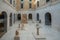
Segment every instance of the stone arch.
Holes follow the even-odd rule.
[[[51,13],[47,12],[45,15],[45,25],[51,25],[51,21],[52,21],[51,17]]]

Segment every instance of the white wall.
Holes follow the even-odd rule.
[[[37,10],[36,9],[36,13],[39,13],[40,14],[40,18],[42,22],[43,25],[45,25],[45,14],[46,12],[50,12],[52,16],[52,28],[58,31],[60,31],[60,20],[59,22],[60,18],[60,3],[53,6],[50,6],[43,9]]]
[[[7,13],[7,31],[10,30],[9,22],[10,20],[9,21],[10,17],[10,13],[15,14],[13,13],[17,13],[16,10],[15,10],[7,4],[5,2],[1,1],[0,2],[0,14],[3,10],[4,11]],[[13,17],[12,19],[14,19]]]
[[[39,13],[39,19],[41,19],[41,24],[44,25],[45,25],[45,15],[47,12],[51,13],[52,19],[52,23],[51,28],[53,28],[55,30],[59,31],[60,29],[60,20],[59,22],[60,18],[60,3],[57,4],[52,6],[49,6],[44,8],[40,8],[36,10],[32,11],[31,10],[29,11],[30,10],[26,11],[19,11],[18,13],[24,14],[22,13],[29,15],[29,13],[32,13],[33,20],[36,21],[38,19],[36,17],[38,16],[35,14]]]
[[[52,28],[58,31],[60,31],[60,20],[59,22],[60,18],[60,3],[58,4],[57,4],[53,6],[49,6],[44,8],[40,8],[36,10],[32,11],[33,10],[28,11],[30,10],[24,11],[20,11],[17,13],[22,13],[20,14],[25,13],[28,15],[30,13],[32,13],[33,20],[36,21],[37,20],[36,15],[38,12],[40,17],[38,18],[42,20],[41,21],[42,23],[40,24],[45,25],[45,14],[46,12],[50,12],[52,16]],[[13,15],[15,12],[16,16],[15,14],[16,17],[15,18],[17,21],[17,14],[16,10],[10,7],[10,6],[5,3],[1,1],[0,2],[0,14],[2,11],[6,11],[7,13],[8,18],[7,16],[8,24],[7,22],[8,25],[7,26],[8,30],[10,30],[9,21],[10,17],[9,17],[11,12]],[[12,19],[14,22],[14,17]],[[28,17],[27,16],[27,18],[28,18]],[[12,23],[13,23],[13,22],[12,21]]]

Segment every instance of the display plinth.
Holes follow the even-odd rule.
[[[16,30],[14,40],[20,40],[19,32],[20,31]]]
[[[36,40],[46,40],[46,37],[45,36],[40,34],[41,35],[34,35],[35,39]]]
[[[20,37],[19,36],[15,36],[14,39],[15,40],[20,40]]]

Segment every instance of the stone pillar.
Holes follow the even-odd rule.
[[[37,35],[39,35],[39,28],[37,28]]]
[[[19,23],[19,27],[20,29],[20,25]]]

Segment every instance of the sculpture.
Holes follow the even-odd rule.
[[[18,30],[16,30],[14,40],[20,40],[19,34]]]

